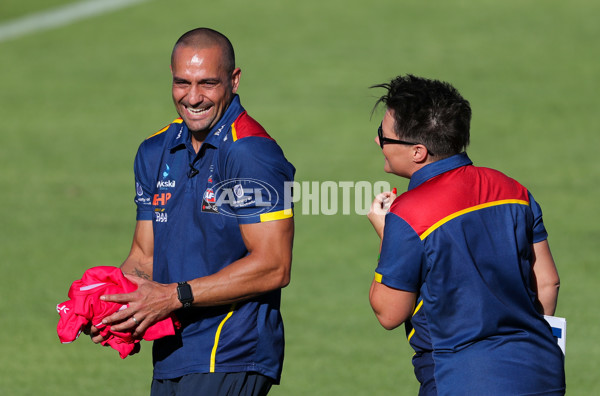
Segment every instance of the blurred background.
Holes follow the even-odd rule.
[[[368,88],[405,73],[449,81],[472,103],[473,115],[469,153],[476,165],[497,168],[527,186],[541,204],[562,283],[557,315],[568,318],[566,357],[568,395],[591,395],[600,392],[600,348],[595,341],[600,335],[597,303],[600,177],[599,146],[599,3],[587,0],[531,2],[514,0],[473,2],[460,0],[347,2],[342,0],[289,2],[276,1],[106,0],[1,0],[0,13],[0,186],[4,186],[0,219],[0,395],[75,395],[93,391],[119,395],[148,395],[152,369],[150,343],[144,343],[140,354],[121,360],[115,350],[94,346],[85,336],[70,345],[61,345],[56,334],[56,304],[66,301],[68,288],[89,266],[119,265],[129,252],[135,221],[133,158],[140,142],[178,116],[171,102],[169,60],[172,45],[183,32],[199,26],[213,27],[228,36],[234,45],[242,75],[240,95],[244,106],[276,139],[297,169],[296,181],[384,181],[404,192],[408,182],[384,173],[381,151],[373,141],[384,109],[371,110],[381,91]],[[287,349],[281,386],[273,388],[272,395],[417,395],[418,388],[403,327],[389,332],[380,327],[371,311],[367,296],[378,254],[378,240],[365,216],[354,214],[302,214],[297,210],[292,284],[284,290],[282,308],[286,329]]]

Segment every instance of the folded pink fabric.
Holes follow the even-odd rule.
[[[105,341],[101,345],[108,345],[119,352],[122,359],[140,350],[139,339],[134,339],[131,332],[117,332],[111,330],[111,326],[102,324],[102,319],[128,306],[118,303],[108,302],[100,300],[100,295],[128,293],[137,290],[137,285],[127,279],[118,267],[100,266],[88,269],[83,275],[81,279],[72,283],[68,293],[69,300],[57,305],[57,310],[60,316],[57,328],[58,337],[62,343],[70,343],[77,339],[85,326],[91,324],[98,328]],[[150,341],[175,334],[175,330],[181,326],[174,315],[173,315],[156,323],[147,329],[143,336],[144,340]]]

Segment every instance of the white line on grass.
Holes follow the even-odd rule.
[[[62,6],[48,11],[31,14],[27,16],[0,24],[0,42],[19,37],[25,35],[66,25],[73,22],[105,13],[139,3],[144,2],[149,0],[87,0]]]

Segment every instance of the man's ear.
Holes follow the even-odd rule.
[[[236,68],[232,73],[231,77],[232,83],[232,93],[236,93],[238,89],[241,75],[241,70],[240,68]]]

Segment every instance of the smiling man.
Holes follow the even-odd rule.
[[[181,38],[173,49],[171,61],[171,69],[173,78],[172,93],[174,103],[178,112],[194,138],[193,143],[197,149],[210,131],[220,119],[231,102],[239,86],[241,70],[235,67],[233,48],[225,42],[220,41],[220,36],[206,34],[187,35]]]
[[[241,72],[236,66],[233,47],[225,36],[211,29],[198,28],[184,34],[175,44],[171,59],[173,101],[180,117],[144,141],[139,147],[134,166],[136,186],[137,221],[131,251],[120,268],[139,287],[134,293],[103,296],[106,301],[128,304],[127,308],[104,319],[116,331],[129,331],[139,338],[152,325],[174,312],[183,326],[175,335],[154,341],[152,395],[264,395],[280,380],[284,348],[283,324],[279,310],[281,288],[289,284],[294,230],[292,211],[283,201],[285,182],[292,182],[295,169],[285,158],[279,146],[244,109],[237,94]],[[95,343],[103,341],[96,328],[89,330]]]

